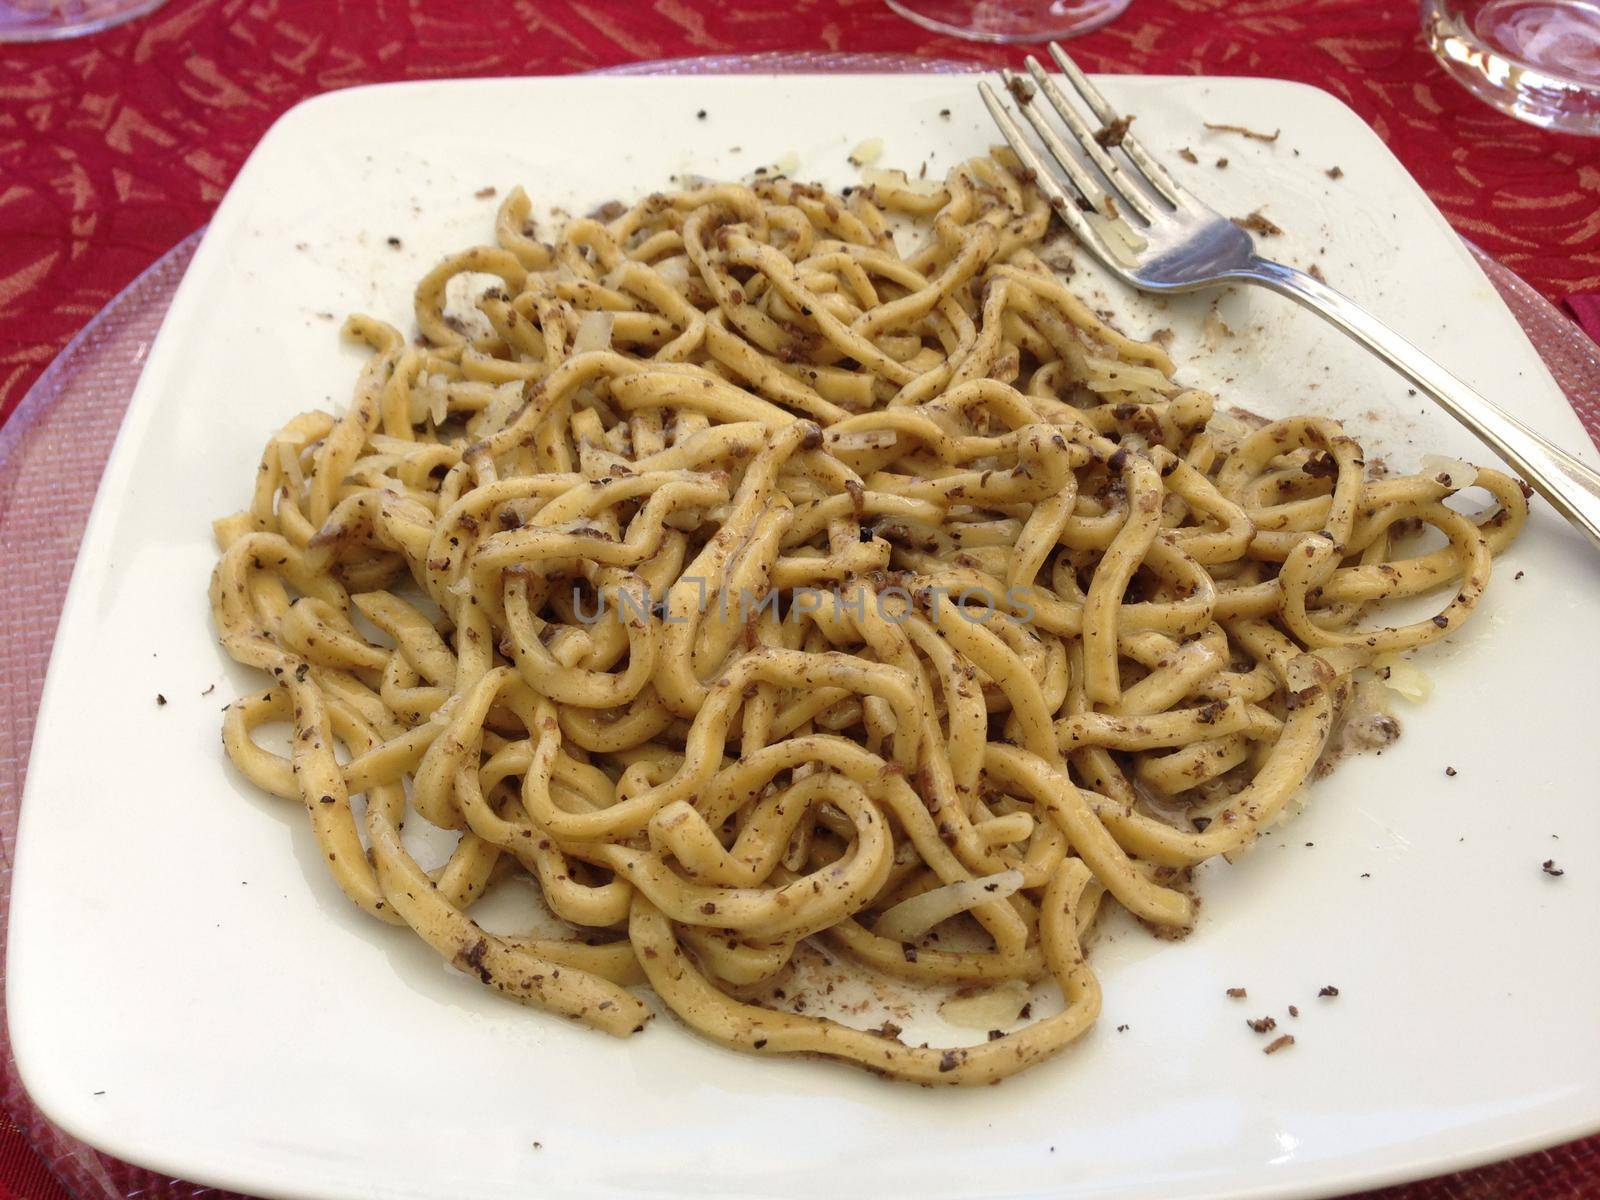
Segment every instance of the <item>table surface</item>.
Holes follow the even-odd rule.
[[[68,339],[139,272],[208,218],[251,148],[277,116],[304,97],[337,88],[385,80],[573,72],[646,59],[788,50],[877,51],[1018,65],[1025,49],[977,45],[931,35],[894,14],[879,0],[298,0],[174,0],[152,16],[86,39],[46,45],[0,47],[0,421],[5,418]],[[1538,131],[1489,110],[1446,77],[1421,42],[1415,5],[1402,0],[1137,0],[1112,26],[1073,42],[1073,53],[1087,69],[1111,72],[1260,75],[1301,80],[1334,92],[1372,125],[1455,226],[1553,300],[1600,290],[1600,142]],[[1573,1200],[1600,1195],[1600,1137],[1514,1162],[1378,1193],[1385,1200]],[[0,1200],[64,1200],[66,1194],[50,1177],[13,1122],[0,1113]]]

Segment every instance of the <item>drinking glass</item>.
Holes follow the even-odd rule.
[[[167,0],[0,0],[0,42],[26,42],[62,39],[92,33],[148,13],[163,5]]]
[[[1114,19],[1126,9],[1130,0],[885,0],[895,12],[930,30],[971,40],[1000,43],[1033,42],[1067,38],[1093,30]]]
[[[1421,0],[1424,36],[1447,72],[1481,98],[1507,114],[1542,127],[1600,137],[1600,4],[1593,0]]]

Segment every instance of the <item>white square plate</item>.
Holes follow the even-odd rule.
[[[757,1060],[711,1046],[667,1020],[622,1043],[507,1003],[446,969],[416,938],[360,917],[328,880],[299,807],[259,795],[228,767],[218,741],[221,702],[260,683],[222,658],[205,605],[213,517],[243,506],[263,440],[295,411],[346,403],[360,358],[319,314],[366,310],[409,328],[410,286],[441,252],[489,238],[494,202],[473,193],[522,182],[542,201],[576,207],[665,187],[671,174],[739,175],[794,152],[802,175],[848,184],[847,152],[866,136],[885,138],[884,164],[936,172],[997,140],[969,77],[515,79],[344,90],[300,105],[269,132],[221,206],[155,344],[90,520],[51,668],[29,774],[12,905],[9,1000],[14,1045],[28,1089],[48,1115],[74,1134],[136,1164],[271,1197],[803,1197],[1305,1197],[1449,1169],[1570,1138],[1600,1126],[1600,985],[1592,923],[1600,908],[1599,572],[1593,551],[1541,505],[1464,635],[1421,661],[1438,686],[1391,751],[1350,761],[1314,789],[1310,810],[1238,863],[1203,869],[1204,916],[1194,936],[1175,945],[1123,928],[1094,952],[1106,993],[1099,1027],[1063,1056],[997,1088],[920,1090],[821,1062]],[[1589,456],[1588,440],[1517,326],[1432,205],[1361,120],[1324,92],[1271,80],[1117,79],[1105,85],[1179,174],[1230,215],[1264,209],[1285,230],[1265,250],[1309,263],[1531,423]],[[1111,288],[1102,299],[1136,335],[1171,326],[1186,377],[1257,411],[1326,411],[1404,467],[1426,450],[1482,459],[1487,451],[1318,321],[1265,292],[1222,297],[1229,338],[1204,331],[1212,297],[1155,305]],[[1299,1044],[1268,1058],[1243,1019],[1272,1012]],[[1205,120],[1283,129],[1272,144],[1204,130]]]

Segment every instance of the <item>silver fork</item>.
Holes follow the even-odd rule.
[[[1600,547],[1600,474],[1475,391],[1347,296],[1301,270],[1258,256],[1251,236],[1179,184],[1123,125],[1117,112],[1062,49],[1051,42],[1050,54],[1093,118],[1092,124],[1033,56],[1025,61],[1032,83],[1010,71],[1003,73],[1011,96],[1048,155],[1049,165],[988,82],[978,84],[984,100],[1006,139],[1068,227],[1108,270],[1133,287],[1153,293],[1178,293],[1227,284],[1256,284],[1269,288],[1314,311],[1390,364],[1524,475],[1531,487]],[[1076,148],[1077,154],[1035,101],[1043,95]]]

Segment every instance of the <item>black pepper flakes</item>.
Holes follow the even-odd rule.
[[[1553,859],[1547,859],[1541,864],[1541,868],[1545,874],[1555,877],[1560,877],[1565,874],[1565,870],[1557,866]]]
[[[1283,231],[1281,227],[1267,218],[1258,210],[1242,218],[1230,218],[1233,224],[1242,229],[1266,237],[1281,235]]]
[[[1108,148],[1120,146],[1125,139],[1131,124],[1135,116],[1121,116],[1106,124],[1094,133],[1094,139],[1101,147]]]
[[[1331,998],[1336,997],[1340,994],[1339,988],[1333,985],[1327,985],[1320,988],[1318,994],[1319,997]]]
[[[155,698],[157,706],[164,706],[168,703],[164,694],[158,693]]]

